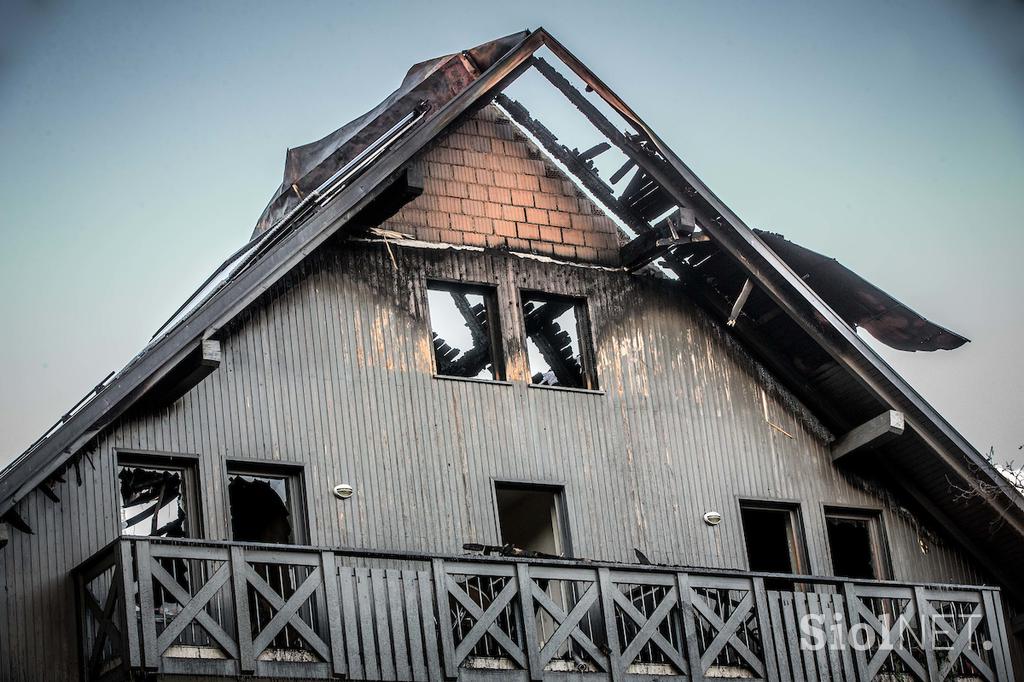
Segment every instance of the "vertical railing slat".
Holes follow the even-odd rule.
[[[342,615],[345,637],[347,660],[348,675],[350,679],[364,679],[364,672],[363,659],[358,626],[354,568],[343,567],[339,573]]]
[[[321,552],[321,573],[324,584],[324,591],[330,649],[332,658],[331,665],[332,670],[335,675],[345,675],[349,671],[346,664],[344,638],[341,614],[341,605],[339,596],[338,573],[333,552]]]
[[[766,678],[773,681],[778,679],[778,669],[775,658],[774,634],[771,625],[765,587],[763,578],[755,577],[753,581],[753,588],[757,613],[758,630],[761,638],[762,658]]]
[[[405,570],[400,572],[404,596],[404,614],[408,629],[409,653],[412,679],[418,682],[425,682],[427,675],[425,663],[424,650],[425,645],[421,623],[422,619],[422,613],[420,608],[416,581],[418,576],[415,571]]]
[[[419,593],[420,611],[422,618],[424,646],[427,662],[427,675],[429,682],[438,682],[442,679],[440,653],[441,647],[441,640],[438,636],[438,627],[445,628],[444,622],[440,621],[438,614],[441,608],[440,604],[436,604],[431,588],[431,574],[426,571],[418,571],[417,576],[417,582]],[[447,610],[447,601],[443,607]],[[451,630],[449,625],[447,630],[450,634]]]

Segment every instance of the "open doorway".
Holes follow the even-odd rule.
[[[495,495],[501,543],[531,553],[553,556],[565,556],[567,552],[567,535],[563,523],[563,489],[559,486],[545,486],[526,484],[496,482]]]
[[[759,572],[793,574],[806,572],[806,560],[798,505],[792,504],[757,501],[740,501],[740,508],[746,551],[750,570]],[[793,581],[773,579],[765,581],[769,589],[794,590]]]

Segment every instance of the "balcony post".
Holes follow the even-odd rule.
[[[680,608],[686,648],[686,656],[689,667],[689,674],[691,682],[700,682],[704,679],[700,653],[697,638],[695,615],[692,602],[692,590],[690,584],[690,577],[688,573],[676,573],[676,583],[679,596],[678,601]]]
[[[933,623],[930,616],[930,608],[924,588],[917,585],[914,589],[914,596],[921,629],[922,646],[924,650],[927,676],[927,682],[940,682],[938,664],[935,653],[935,634],[933,630]]]
[[[998,590],[982,588],[983,606],[988,627],[988,631],[991,638],[992,650],[996,676],[1000,679],[1004,679],[1013,682],[1014,678],[1013,666],[1009,648],[1009,634],[1006,627],[1000,593]]]
[[[141,641],[143,664],[146,669],[155,670],[159,669],[160,657],[157,648],[157,641],[153,587],[153,580],[151,568],[150,544],[148,540],[135,540],[136,558],[138,566],[137,577],[142,629]]]
[[[135,574],[131,542],[126,540],[119,540],[117,544],[118,558],[118,566],[121,578],[121,588],[122,601],[121,616],[124,638],[127,643],[128,657],[127,664],[130,669],[138,669],[142,666],[140,651],[139,628],[134,609],[136,587],[138,583]]]
[[[536,617],[533,607],[533,601],[532,580],[529,574],[529,564],[525,562],[517,562],[515,566],[519,593],[520,609],[524,632],[524,646],[529,676],[530,680],[541,680],[544,672],[540,664],[539,657]]]
[[[239,653],[239,670],[241,674],[253,674],[255,670],[255,662],[248,599],[248,593],[247,564],[242,547],[233,544],[230,548],[230,557],[232,588],[235,610],[237,640]]]
[[[621,644],[618,638],[618,633],[615,615],[615,603],[612,591],[616,589],[611,579],[610,570],[604,567],[598,569],[598,582],[608,649],[609,674],[612,682],[619,682],[623,675],[625,666],[629,663],[621,660],[620,656],[622,652]]]

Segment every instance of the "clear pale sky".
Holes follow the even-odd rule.
[[[544,25],[618,91],[748,224],[778,232],[838,259],[926,315],[974,340],[957,351],[914,355],[883,349],[882,354],[982,452],[995,445],[998,459],[1024,458],[1024,364],[1021,360],[1024,230],[1024,5],[1016,0],[857,2],[504,2],[499,4],[342,2],[76,3],[11,0],[0,5],[0,352],[0,465],[9,461],[110,370],[121,367],[218,262],[245,240],[281,177],[285,150],[320,137],[376,104],[395,87],[411,64],[523,29]]]

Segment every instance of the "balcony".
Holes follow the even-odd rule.
[[[1013,680],[999,590],[987,587],[861,582],[806,576],[785,576],[578,561],[436,556],[226,543],[120,538],[76,570],[83,680],[106,680],[148,675],[238,676],[370,680],[563,680],[567,682],[735,678],[759,680]]]

